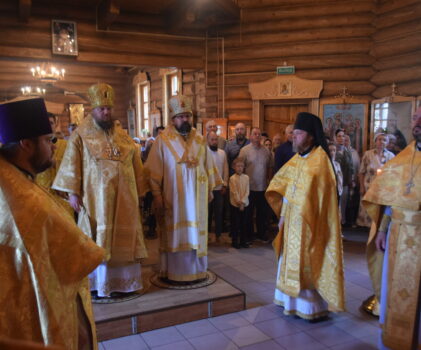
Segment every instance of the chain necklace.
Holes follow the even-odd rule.
[[[405,186],[406,188],[406,192],[405,190],[404,194],[410,194],[411,188],[415,186],[413,180],[417,171],[421,164],[421,162],[416,166],[415,170],[413,169],[414,165],[414,162],[416,151],[417,144],[415,146],[411,161],[410,176],[409,180],[408,181]]]

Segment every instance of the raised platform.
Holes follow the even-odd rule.
[[[94,311],[97,328],[98,341],[102,341],[135,334],[160,328],[243,310],[246,304],[245,293],[219,277],[213,284],[203,288],[186,290],[161,289],[149,283],[149,277],[153,271],[145,271],[143,269],[146,291],[142,296],[125,302],[109,304],[94,304]]]

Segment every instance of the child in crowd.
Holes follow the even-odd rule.
[[[342,194],[343,190],[343,176],[341,168],[339,163],[335,160],[337,148],[336,150],[336,144],[332,142],[328,143],[329,151],[333,167],[336,175],[337,183],[337,188],[339,196],[339,198]]]
[[[246,223],[245,207],[247,207],[249,203],[248,199],[249,193],[249,177],[245,174],[243,174],[245,166],[244,162],[238,158],[234,160],[232,167],[236,173],[230,177],[229,184],[230,193],[231,213],[231,222],[233,226],[232,235],[232,246],[237,249],[241,247],[248,248],[245,225]]]

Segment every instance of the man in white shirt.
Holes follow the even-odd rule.
[[[272,171],[271,166],[271,154],[261,143],[261,132],[259,128],[256,127],[251,130],[250,137],[250,144],[242,148],[238,157],[245,162],[245,174],[249,176],[250,186],[249,204],[246,216],[247,217],[248,237],[249,241],[252,241],[254,237],[254,225],[253,221],[254,213],[253,213],[256,208],[256,220],[257,238],[264,241],[267,241],[266,229],[268,218],[268,212],[269,208],[264,195],[270,179]]]
[[[224,150],[218,148],[218,136],[215,132],[211,131],[207,136],[208,147],[211,155],[213,159],[215,165],[224,183],[214,188],[212,192],[213,194],[213,200],[209,204],[209,214],[208,218],[209,224],[209,229],[211,228],[211,224],[214,216],[215,220],[215,229],[216,241],[219,242],[222,233],[223,219],[224,200],[224,196],[226,192],[229,176],[228,164],[226,154]]]
[[[218,126],[214,120],[211,120],[207,122],[205,126],[207,136],[210,132],[214,132],[218,135],[217,138],[217,147],[220,149],[224,150],[226,145],[226,140],[222,137],[217,134],[218,128]]]

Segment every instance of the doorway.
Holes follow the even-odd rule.
[[[287,126],[294,123],[296,117],[299,112],[309,112],[309,107],[308,103],[286,103],[284,101],[280,102],[272,102],[264,105],[264,126],[262,131],[267,132],[271,140],[275,135],[279,133],[284,136],[284,131]]]

